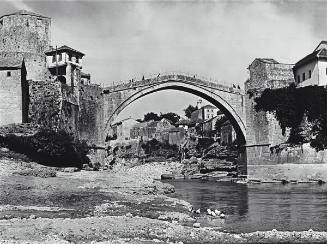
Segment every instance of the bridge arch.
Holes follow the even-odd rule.
[[[172,79],[170,78],[163,80],[157,80],[146,85],[135,85],[130,87],[132,88],[117,89],[109,91],[109,95],[114,93],[121,92],[119,96],[121,100],[109,115],[105,125],[105,131],[107,133],[112,123],[121,111],[122,111],[130,104],[144,96],[163,90],[177,90],[193,94],[202,98],[208,101],[221,110],[225,114],[228,116],[237,134],[238,138],[242,144],[245,144],[246,126],[244,121],[243,106],[243,100],[244,98],[242,94],[229,89],[223,89],[206,85],[208,83],[195,83],[193,78],[190,77],[190,80],[184,78],[182,79],[176,79],[175,75]]]

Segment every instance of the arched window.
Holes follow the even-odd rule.
[[[58,78],[58,82],[59,80],[62,84],[66,84],[66,78],[63,76],[58,76],[57,80]]]

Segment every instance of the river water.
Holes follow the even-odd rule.
[[[164,181],[175,186],[175,192],[172,196],[185,200],[191,203],[195,209],[201,208],[201,213],[198,218],[202,226],[206,226],[217,227],[222,230],[234,233],[270,230],[274,229],[292,231],[299,231],[312,229],[316,231],[327,231],[327,184],[322,185],[314,184],[289,184],[285,185],[279,184],[239,184],[235,183],[193,180],[178,180],[174,181]],[[227,214],[226,220],[210,217],[204,212],[207,208],[220,210]]]

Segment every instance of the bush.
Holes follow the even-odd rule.
[[[196,146],[196,150],[202,152],[207,149],[214,143],[214,139],[212,138],[198,138],[198,142]]]
[[[258,111],[270,112],[274,114],[282,129],[284,136],[287,128],[290,130],[288,142],[292,144],[299,145],[307,142],[318,151],[321,150],[327,149],[327,89],[320,86],[311,86],[300,88],[296,87],[293,83],[288,87],[276,89],[267,89],[258,97],[254,99],[256,103],[255,108]]]
[[[158,140],[154,139],[151,140],[146,142],[144,142],[141,146],[144,151],[146,155],[154,157],[163,157],[167,159],[170,158],[179,156],[178,155],[178,146],[174,145],[171,145],[167,143],[159,142]]]
[[[52,130],[44,129],[31,136],[18,136],[14,134],[10,134],[0,137],[0,143],[4,145],[13,151],[24,154],[39,163],[49,166],[76,167],[81,168],[83,164],[89,163],[89,160],[86,156],[88,152],[88,147],[86,143],[87,142],[74,140],[74,137],[64,131],[60,131],[56,132]]]

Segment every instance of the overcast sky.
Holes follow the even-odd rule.
[[[237,84],[241,86],[248,77],[247,67],[256,57],[273,58],[280,62],[287,63],[294,63],[299,59],[313,50],[320,41],[327,38],[327,1],[164,1],[28,1],[1,1],[0,2],[0,15],[23,9],[33,11],[52,18],[52,45],[67,45],[86,53],[83,68],[85,72],[90,72],[94,83],[109,85],[114,82],[171,71],[180,71],[214,78],[228,84]],[[166,112],[174,109],[180,112],[185,105],[196,101],[195,97],[177,92],[161,92],[143,98],[123,111],[122,116],[131,115],[138,118],[145,110],[150,110]]]

